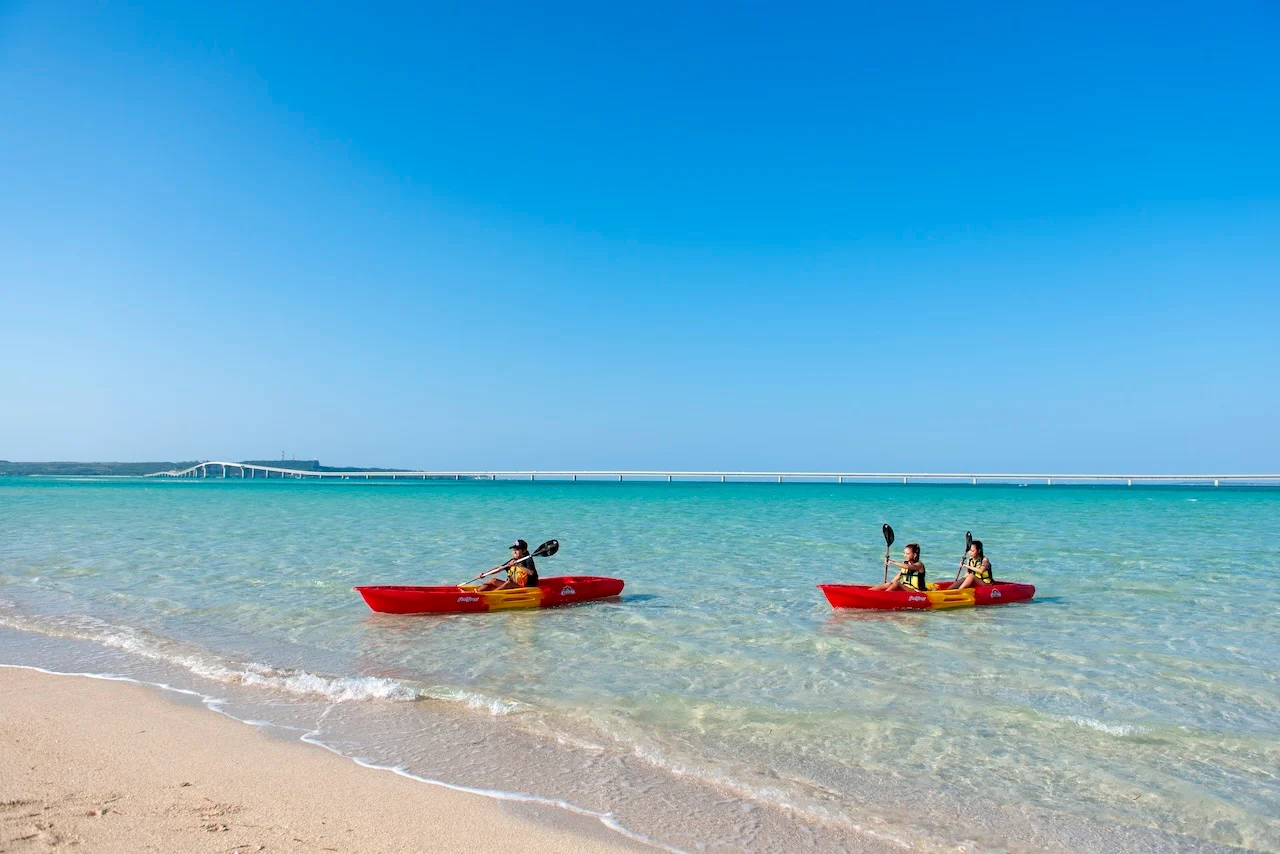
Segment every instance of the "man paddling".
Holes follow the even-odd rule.
[[[496,578],[487,582],[478,589],[482,591],[522,588],[538,586],[538,575],[533,558],[529,552],[527,542],[522,539],[518,540],[510,546],[512,553],[512,558],[507,564],[507,579],[501,580]]]

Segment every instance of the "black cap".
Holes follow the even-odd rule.
[[[522,539],[519,539],[508,548],[515,549],[519,549],[527,551],[528,547],[527,542]]]

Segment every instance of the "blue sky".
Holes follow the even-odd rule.
[[[682,468],[1138,471],[1280,471],[1280,346],[1280,13],[1272,3],[937,3],[934,4],[460,4],[350,7],[319,4],[0,3],[0,459],[320,458],[328,463],[449,468]]]

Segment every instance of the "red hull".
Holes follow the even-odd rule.
[[[1029,600],[1035,595],[1035,586],[1011,582],[996,581],[993,585],[982,585],[964,590],[951,590],[952,582],[940,582],[934,591],[875,591],[867,585],[833,584],[818,585],[833,608],[850,608],[884,610],[936,610],[972,606],[998,605]]]
[[[412,586],[394,585],[358,586],[354,588],[372,610],[379,613],[400,614],[460,613],[553,607],[617,596],[624,589],[624,580],[591,575],[542,578],[538,587],[486,592],[454,586]]]

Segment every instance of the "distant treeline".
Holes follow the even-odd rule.
[[[0,460],[0,476],[29,475],[92,476],[112,475],[119,476],[140,476],[160,471],[185,468],[197,463],[194,462],[14,462]]]
[[[197,465],[200,461],[168,462],[15,462],[0,460],[0,476],[44,475],[49,476],[142,476],[162,471],[181,470]],[[393,470],[361,467],[340,467],[322,466],[318,460],[245,460],[246,464],[277,467],[303,471],[359,471],[376,472]]]

